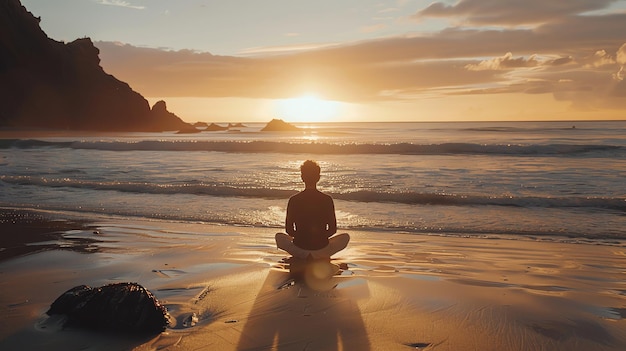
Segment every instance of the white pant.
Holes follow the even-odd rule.
[[[329,258],[334,254],[346,248],[349,242],[350,238],[349,234],[345,233],[337,234],[329,238],[329,244],[324,248],[317,250],[308,250],[300,248],[293,243],[293,237],[290,236],[284,233],[277,233],[275,236],[276,243],[278,248],[284,250],[296,258],[305,259],[310,255],[313,259]]]

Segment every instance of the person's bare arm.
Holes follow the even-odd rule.
[[[332,198],[330,199],[328,216],[327,225],[327,237],[329,237],[333,235],[337,232],[337,225],[335,212],[334,205]]]
[[[291,199],[288,203],[286,214],[285,225],[285,230],[287,234],[293,237],[295,236],[294,218],[293,217],[291,209]]]

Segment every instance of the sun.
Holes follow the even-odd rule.
[[[326,122],[334,120],[337,116],[339,112],[340,102],[321,99],[312,94],[307,94],[298,97],[278,100],[276,108],[278,117],[289,122]]]

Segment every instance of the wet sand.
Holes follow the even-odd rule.
[[[590,243],[476,238],[458,238],[373,232],[351,232],[352,243],[331,261],[340,268],[332,277],[320,275],[308,284],[294,279],[284,253],[276,249],[272,240],[276,229],[209,225],[198,223],[175,223],[114,217],[79,218],[63,213],[43,213],[3,212],[2,237],[0,269],[0,350],[46,349],[51,350],[472,350],[626,350],[626,244],[596,245]],[[125,281],[138,282],[150,290],[168,309],[174,321],[161,335],[144,336],[88,331],[73,327],[62,327],[62,320],[44,315],[50,304],[63,292],[79,284],[96,286]],[[190,323],[192,314],[197,317],[197,323]]]

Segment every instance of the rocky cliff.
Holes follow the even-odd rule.
[[[39,25],[39,20],[24,8],[19,0],[0,0],[0,127],[66,129],[71,130],[126,131],[153,131],[178,130],[191,126],[165,109],[165,103],[159,101],[152,110],[146,99],[136,92],[127,84],[106,73],[100,65],[99,51],[89,38],[81,38],[69,43],[58,42],[47,37]]]

